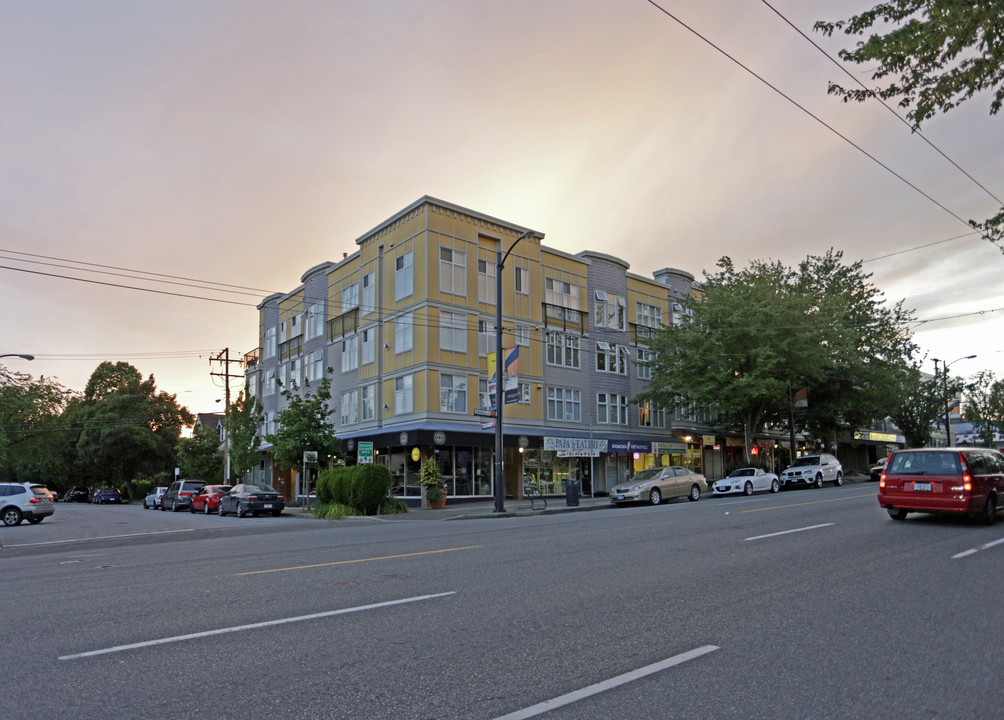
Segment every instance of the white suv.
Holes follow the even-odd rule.
[[[5,526],[13,526],[20,525],[23,519],[27,519],[29,523],[36,524],[54,513],[54,504],[51,495],[44,485],[33,483],[22,483],[2,482],[0,486],[0,518]]]
[[[785,470],[780,474],[779,478],[782,488],[803,485],[821,488],[824,482],[832,482],[839,486],[843,484],[842,465],[835,456],[825,453],[810,455],[806,455],[799,457]]]

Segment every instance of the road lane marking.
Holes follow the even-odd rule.
[[[6,545],[7,548],[20,547],[31,547],[86,542],[96,540],[129,538],[190,532],[194,532],[194,528],[165,531],[158,531],[107,536],[100,536],[84,538],[61,540],[22,544]]]
[[[59,660],[71,660],[131,650],[225,634],[335,616],[440,598],[455,594],[455,590],[442,593],[420,596],[306,615],[279,619],[176,636],[118,646],[57,657]]]
[[[834,525],[834,523],[825,523],[811,526],[767,534],[745,538],[744,541],[749,541],[763,539],[799,532],[826,527]]]
[[[782,509],[802,506],[816,504],[834,502],[862,498],[876,498],[876,493],[869,493],[869,494],[836,498],[822,500],[810,501],[779,506],[773,506],[740,511],[744,513],[758,512],[766,510]]]
[[[494,720],[525,720],[617,687],[708,654],[720,648],[712,645],[706,645],[638,669],[529,707],[500,717]]]
[[[350,560],[336,561],[331,562],[254,571],[249,571],[235,574],[235,576],[244,576],[323,567],[374,561],[405,558],[419,556],[474,549],[481,547],[479,546],[468,546],[462,547],[442,549],[403,554]]]
[[[993,547],[1000,544],[1004,543],[1004,538],[999,539],[953,555],[950,559],[959,559]]]

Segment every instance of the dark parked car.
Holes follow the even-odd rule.
[[[271,486],[258,484],[239,484],[231,489],[226,495],[222,496],[219,502],[219,513],[222,517],[227,514],[234,514],[238,517],[244,517],[248,514],[256,516],[262,513],[270,513],[277,518],[284,510],[284,497]]]
[[[90,501],[90,492],[88,488],[83,486],[74,486],[66,495],[64,499],[67,502],[81,502],[85,503]]]
[[[117,503],[122,503],[122,497],[119,489],[106,487],[96,490],[92,496],[92,502],[96,504]]]
[[[206,514],[210,514],[217,512],[219,504],[220,498],[233,488],[229,485],[207,485],[202,488],[192,497],[192,501],[190,509],[192,513],[199,512]]]
[[[172,483],[164,494],[161,499],[160,508],[163,511],[169,509],[174,512],[190,508],[193,496],[206,484],[202,481],[180,480]]]

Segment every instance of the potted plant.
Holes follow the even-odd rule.
[[[442,482],[440,470],[438,465],[434,460],[430,459],[423,463],[420,469],[418,484],[424,488],[426,501],[431,509],[442,509],[445,507],[447,491]]]

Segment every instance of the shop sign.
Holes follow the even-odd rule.
[[[374,446],[372,441],[360,441],[358,444],[358,451],[357,460],[358,464],[373,464]]]
[[[686,443],[682,441],[671,441],[667,442],[652,442],[652,452],[657,454],[685,453],[688,448]]]
[[[852,434],[855,440],[865,440],[879,442],[893,443],[897,442],[897,437],[895,434],[867,431],[856,431]]]
[[[609,444],[610,452],[631,453],[650,453],[652,444],[650,442],[634,441],[629,440],[627,441],[611,441]]]
[[[597,457],[600,453],[607,452],[608,443],[606,439],[578,438],[550,437],[544,436],[543,441],[543,450],[548,451],[555,451],[573,454],[564,457],[575,455],[587,457]]]

